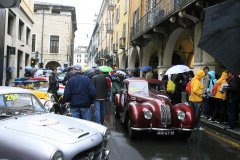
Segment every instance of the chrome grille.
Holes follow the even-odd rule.
[[[164,123],[166,128],[166,123],[167,124],[170,124],[171,122],[171,115],[170,106],[168,105],[162,105],[160,106],[161,116],[161,122],[163,125]]]
[[[100,155],[103,149],[103,143],[101,143],[99,144],[94,147],[80,153],[75,156],[72,160],[84,160],[88,159],[89,154],[92,152],[93,152],[94,156],[93,158],[94,160],[99,158]]]

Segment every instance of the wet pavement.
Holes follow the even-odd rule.
[[[104,125],[110,129],[112,134],[107,147],[110,151],[110,160],[140,160],[144,159],[149,160],[209,160],[215,160],[219,159],[223,160],[227,159],[231,160],[235,160],[240,159],[240,149],[235,146],[230,144],[222,140],[228,138],[223,136],[223,139],[214,136],[215,133],[213,129],[206,126],[205,131],[194,131],[189,139],[183,140],[177,138],[173,136],[157,136],[152,134],[146,133],[141,133],[135,140],[130,140],[128,137],[127,129],[123,126],[119,120],[114,117],[113,107],[109,103],[106,107],[106,113]],[[213,132],[214,134],[208,134]]]

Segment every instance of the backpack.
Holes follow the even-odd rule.
[[[191,90],[191,82],[196,79],[193,79],[187,83],[186,87],[186,91],[190,96]]]
[[[222,79],[221,81],[213,85],[212,91],[212,95],[215,96],[217,92],[218,87],[221,83]]]
[[[171,93],[172,94],[176,93],[175,92],[175,84],[172,82],[174,81],[168,80],[167,87],[167,92]]]

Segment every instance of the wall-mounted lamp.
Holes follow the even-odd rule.
[[[170,21],[171,23],[175,23],[176,21],[176,17],[170,17]]]
[[[182,18],[187,18],[191,20],[195,23],[199,21],[199,19],[191,15],[186,14],[185,11],[180,11],[178,14],[179,17]]]

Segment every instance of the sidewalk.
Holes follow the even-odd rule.
[[[201,118],[201,122],[204,128],[204,126],[206,126],[214,130],[218,131],[218,132],[228,136],[235,139],[240,141],[240,129],[239,125],[234,129],[229,129],[225,130],[224,128],[226,125],[222,123],[217,124],[215,123],[211,123],[211,121],[209,121],[209,120],[205,118]]]

